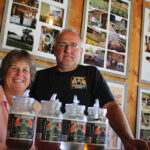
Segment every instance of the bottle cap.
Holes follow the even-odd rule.
[[[95,120],[96,119],[98,118],[99,108],[99,99],[95,99],[95,105],[94,103],[93,107],[88,107],[88,113],[92,113]]]
[[[99,108],[99,99],[95,99],[94,109],[95,108]]]
[[[76,105],[79,104],[79,100],[77,99],[77,95],[74,95],[73,103]]]
[[[50,101],[56,101],[56,98],[57,94],[55,93],[51,96]]]
[[[67,104],[66,103],[65,108],[73,111],[73,112],[77,112],[78,114],[78,111],[84,111],[85,109],[85,105],[79,105],[79,101],[80,102],[77,97],[77,95],[74,95],[73,102],[72,104]]]
[[[49,112],[54,113],[60,109],[62,105],[62,103],[58,100],[60,99],[56,99],[57,94],[55,93],[53,94],[52,95],[49,101],[47,100],[42,100],[41,102],[42,106],[45,110]]]
[[[30,90],[28,89],[24,92],[23,96],[28,97],[29,97],[29,94]]]
[[[105,116],[107,112],[107,109],[105,108],[100,108],[99,111],[99,115]]]

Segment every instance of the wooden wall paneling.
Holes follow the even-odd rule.
[[[83,8],[84,0],[71,0],[71,7],[70,18],[70,22],[69,26],[76,29],[80,34],[82,21],[82,16]]]
[[[128,94],[127,111],[127,118],[129,122],[132,132],[135,133],[135,129],[136,123],[135,125],[136,119],[136,114],[137,96],[137,88],[138,78],[139,72],[138,74],[139,68],[139,61],[140,47],[140,43],[141,27],[141,23],[142,7],[142,3],[144,3],[140,0],[134,0],[133,6],[133,10],[132,27],[131,41],[130,57],[129,74],[129,79],[127,80],[128,86]]]
[[[0,32],[1,30],[2,22],[4,9],[5,4],[5,0],[0,0]],[[6,54],[4,52],[0,52],[0,56],[5,56]],[[4,38],[2,37],[0,37],[0,38]]]
[[[0,0],[0,28],[1,30],[2,21],[4,8],[5,0]]]

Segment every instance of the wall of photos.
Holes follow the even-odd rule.
[[[133,133],[134,133],[135,136],[136,130],[136,121],[137,113],[138,93],[138,86],[149,87],[150,87],[150,83],[144,83],[139,81],[139,71],[140,57],[140,53],[141,47],[140,49],[141,41],[142,21],[142,13],[143,6],[144,4],[148,6],[150,6],[150,2],[142,0],[133,0],[133,9],[132,11],[133,15],[132,20],[132,24],[129,24],[129,27],[132,27],[131,39],[130,54],[129,52],[130,60],[129,68],[129,73],[128,78],[123,78],[109,75],[104,73],[104,78],[125,83],[128,85],[127,93],[127,100],[126,115]],[[73,0],[73,2],[71,5],[70,17],[69,24],[70,27],[74,27],[77,31],[81,32],[82,28],[82,16],[83,18],[85,17],[81,15],[83,14],[83,6],[84,0]],[[4,8],[5,0],[1,0],[0,9],[0,28],[1,30]],[[38,64],[47,65],[51,66],[56,64],[53,63],[40,60],[36,59],[38,60],[36,60]],[[0,56],[5,56],[6,52],[0,52]]]
[[[132,18],[132,1],[130,0],[120,0],[122,1],[116,0],[85,0],[84,11],[83,15],[82,34],[85,45],[84,46],[84,53],[82,61],[83,64],[88,64],[97,66],[100,70],[104,72],[109,74],[127,78],[128,76],[129,53],[130,51],[130,38],[131,28],[128,26],[131,24]]]
[[[36,0],[32,1],[18,0],[6,0],[5,3],[6,4],[4,10],[3,20],[2,24],[1,35],[0,43],[0,47],[2,51],[6,52],[15,48],[21,49],[25,49],[32,53],[37,58],[41,60],[55,62],[55,59],[53,50],[54,48],[53,41],[55,37],[66,25],[69,14],[68,12],[69,2],[71,1],[67,1],[61,0],[60,1],[54,0],[49,1],[47,0]]]

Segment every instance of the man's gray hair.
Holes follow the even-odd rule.
[[[61,31],[61,32],[57,34],[54,40],[54,45],[58,44],[57,43],[57,41],[62,34],[66,32],[72,32],[79,36],[79,37],[81,40],[81,47],[83,43],[83,41],[80,33],[78,32],[73,28],[66,28],[62,30]]]

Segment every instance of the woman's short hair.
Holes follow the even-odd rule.
[[[0,84],[4,85],[2,84],[4,84],[4,79],[6,75],[9,68],[11,67],[12,63],[18,62],[19,61],[23,61],[27,62],[30,68],[30,83],[29,88],[30,88],[34,81],[36,73],[36,63],[34,58],[30,53],[25,50],[19,50],[13,49],[15,50],[12,50],[9,52],[7,54],[4,58],[1,63],[0,70]]]

